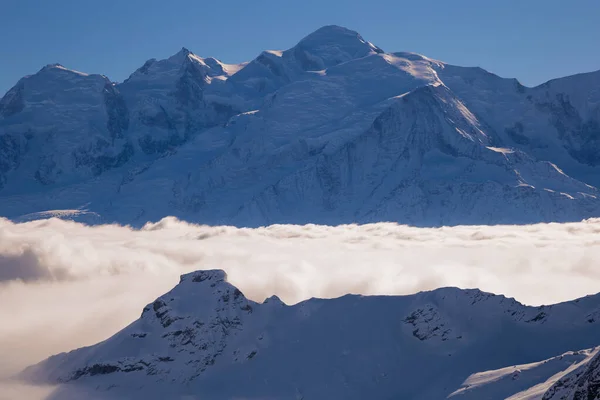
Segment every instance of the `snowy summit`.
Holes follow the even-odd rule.
[[[410,52],[385,52],[350,29],[328,25],[306,36],[289,50],[266,50],[247,63],[232,65],[199,56],[184,48],[165,60],[150,59],[121,83],[113,83],[106,76],[80,73],[59,65],[50,65],[20,80],[0,101],[0,209],[3,216],[18,220],[54,210],[85,210],[75,218],[87,222],[118,222],[137,226],[172,215],[192,222],[254,226],[276,223],[340,223],[390,221],[422,226],[576,221],[600,215],[600,71],[561,78],[530,89],[514,79],[503,79],[480,68],[457,67]]]

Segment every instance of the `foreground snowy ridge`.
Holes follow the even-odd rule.
[[[473,374],[465,381],[460,389],[453,393],[448,397],[456,397],[463,400],[487,398],[494,399],[506,398],[510,400],[530,400],[534,399],[551,400],[582,399],[583,393],[593,400],[600,396],[600,388],[591,384],[590,379],[600,372],[598,364],[600,360],[599,347],[588,350],[570,352],[538,362],[515,366]]]
[[[260,303],[247,300],[243,293],[229,283],[223,270],[186,273],[175,288],[146,306],[139,319],[109,339],[96,345],[57,355],[24,371],[20,377],[31,382],[61,384],[51,398],[158,399],[162,398],[215,399],[245,398],[310,399],[441,399],[449,397],[460,399],[576,399],[583,389],[593,400],[598,394],[598,360],[596,347],[600,333],[600,294],[550,306],[527,307],[512,299],[479,291],[448,288],[406,296],[367,296],[349,295],[334,299],[312,299],[288,306],[274,296]]]
[[[188,221],[253,226],[281,223],[309,223],[332,224],[385,221],[428,226],[466,224],[524,223],[577,221],[599,215],[600,155],[600,71],[563,78],[530,89],[513,79],[504,79],[478,68],[457,67],[409,52],[387,53],[349,29],[326,25],[286,51],[265,51],[250,62],[231,66],[214,58],[201,58],[184,48],[166,60],[148,60],[123,83],[113,83],[105,76],[84,74],[54,63],[19,81],[0,101],[0,215],[21,221],[56,215],[90,223],[117,222],[137,226],[171,215]]]

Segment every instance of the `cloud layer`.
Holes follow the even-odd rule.
[[[444,286],[477,287],[483,290],[507,295],[527,304],[547,304],[571,299],[600,291],[600,219],[568,224],[542,224],[526,226],[475,226],[432,228],[416,228],[387,223],[331,227],[312,225],[303,226],[279,225],[255,229],[199,226],[168,218],[138,230],[114,225],[90,226],[54,219],[16,224],[0,218],[0,309],[0,376],[10,374],[49,355],[100,341],[139,317],[142,307],[177,284],[180,274],[194,270],[219,268],[227,271],[231,282],[252,299],[259,301],[275,293],[290,304],[311,297],[336,297],[349,292],[365,294],[407,294]]]

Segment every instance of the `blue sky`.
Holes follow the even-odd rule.
[[[594,0],[477,0],[432,0],[428,1],[374,0],[365,1],[351,0],[230,0],[225,2],[197,0],[104,0],[0,0],[0,93],[4,93],[23,75],[34,73],[46,64],[58,62],[70,68],[92,73],[102,73],[117,81],[121,81],[150,58],[163,58],[177,52],[183,45],[202,57],[212,56],[227,62],[239,62],[251,59],[265,49],[285,49],[291,47],[304,36],[323,25],[336,24],[356,30],[365,38],[387,51],[413,51],[457,65],[480,66],[502,76],[517,78],[527,85],[535,85],[556,77],[600,69],[600,0]]]

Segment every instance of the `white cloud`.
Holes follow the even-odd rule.
[[[0,370],[0,374],[10,374],[49,355],[102,340],[137,318],[144,306],[176,284],[180,274],[194,270],[219,268],[227,271],[231,282],[236,285],[249,297],[258,301],[275,293],[290,304],[312,296],[335,297],[349,292],[365,294],[407,294],[444,286],[475,287],[516,298],[527,304],[555,303],[600,291],[600,270],[595,263],[600,259],[600,219],[568,224],[544,224],[525,226],[472,226],[435,228],[415,228],[386,223],[332,227],[312,225],[302,226],[278,225],[256,229],[198,226],[168,218],[139,230],[113,225],[91,227],[55,219],[16,224],[0,218]]]

